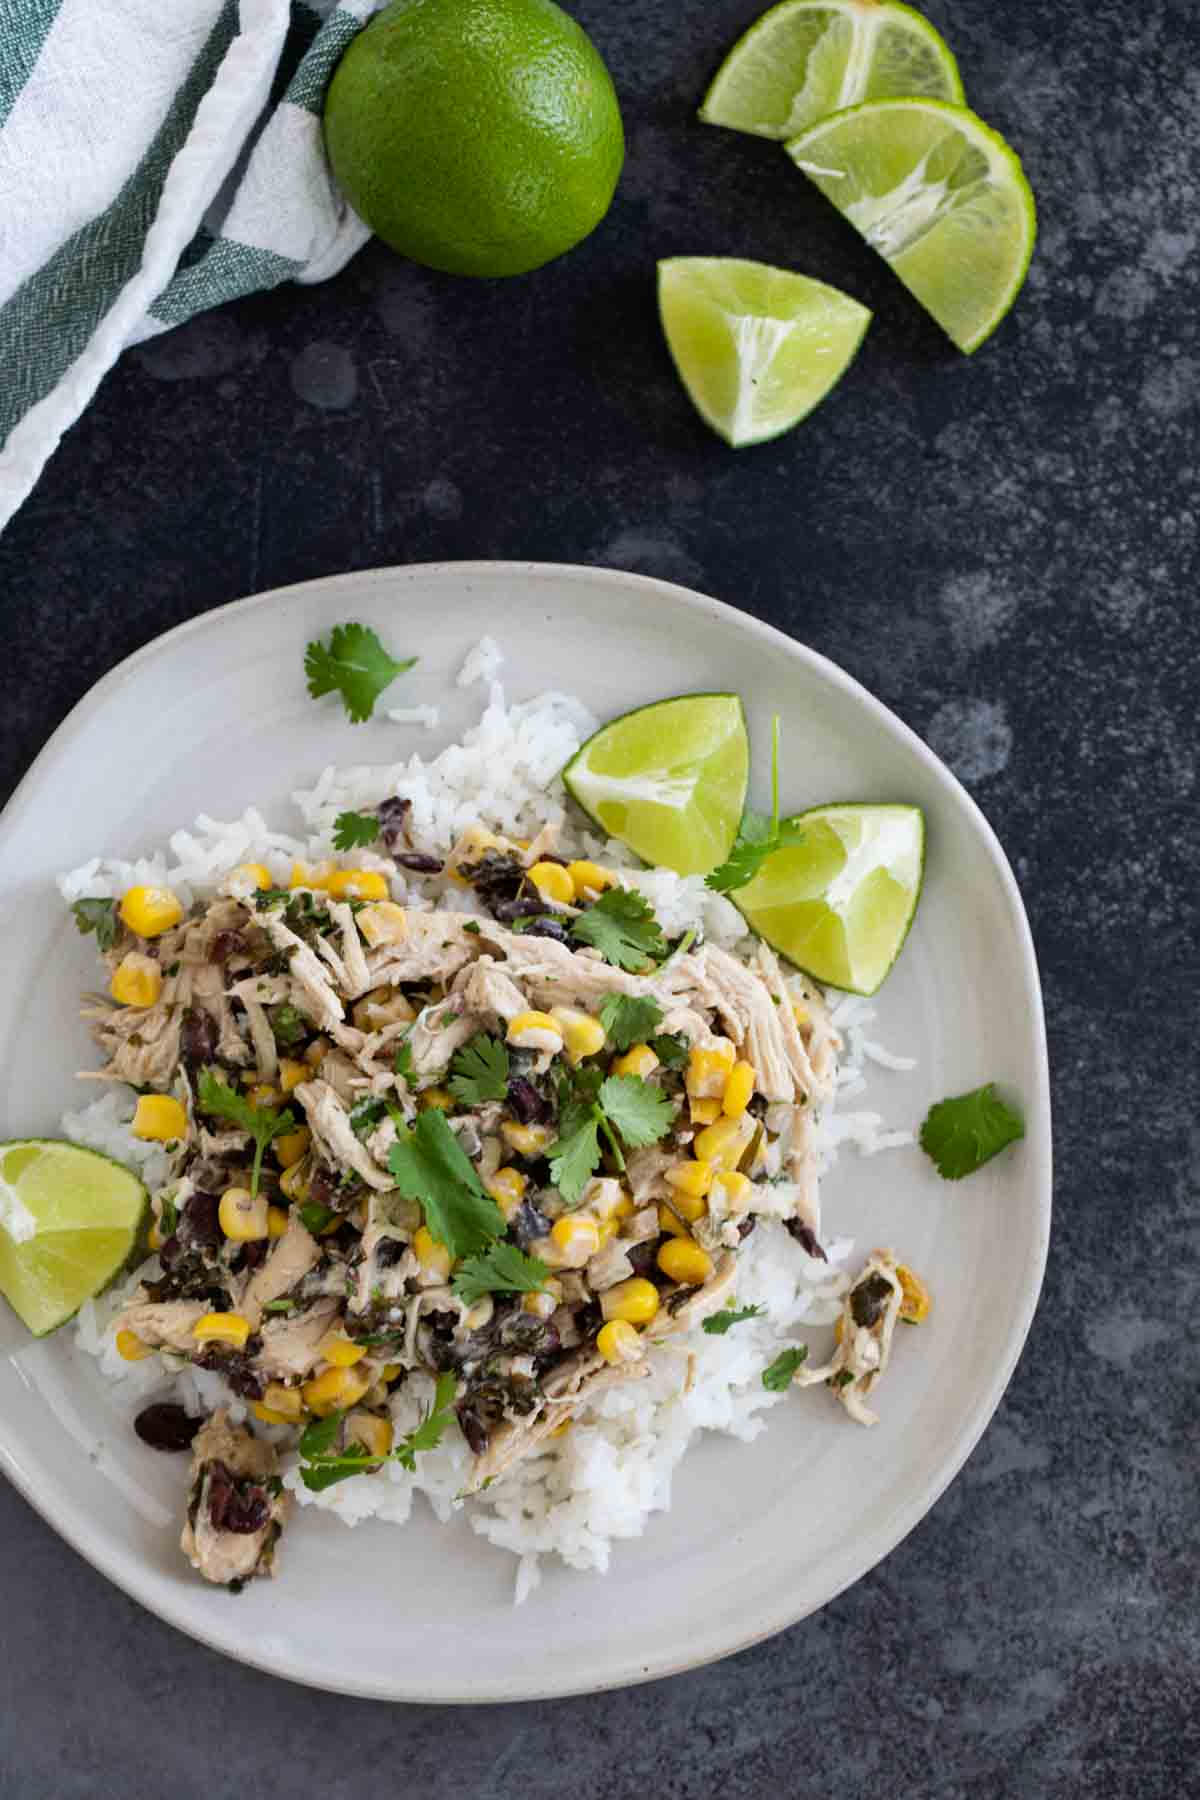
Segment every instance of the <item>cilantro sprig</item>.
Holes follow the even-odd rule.
[[[338,1449],[345,1414],[341,1409],[312,1422],[301,1435],[298,1446],[302,1458],[301,1479],[310,1491],[319,1492],[357,1474],[382,1467],[385,1462],[396,1461],[410,1473],[416,1472],[416,1454],[437,1448],[453,1416],[453,1404],[457,1390],[457,1378],[451,1371],[437,1376],[433,1402],[418,1425],[385,1456],[374,1456],[359,1448]]]
[[[571,934],[579,942],[595,947],[608,962],[629,972],[644,973],[668,954],[668,946],[652,909],[644,897],[635,890],[612,887],[571,923]]]
[[[502,1041],[485,1033],[479,1033],[458,1050],[451,1060],[449,1086],[454,1097],[467,1106],[506,1099],[510,1067],[510,1060],[506,1046]]]
[[[255,1145],[250,1191],[252,1195],[257,1195],[264,1152],[276,1138],[294,1130],[297,1122],[289,1108],[282,1110],[256,1106],[206,1069],[201,1073],[198,1088],[198,1107],[203,1113],[224,1119],[251,1136]]]
[[[71,907],[79,932],[84,935],[95,933],[99,950],[104,952],[112,948],[119,931],[119,921],[116,901],[111,899],[86,898],[75,901]]]
[[[485,1254],[464,1260],[456,1272],[452,1285],[453,1292],[469,1307],[488,1293],[537,1292],[543,1289],[550,1273],[548,1266],[539,1259],[525,1254],[515,1245],[503,1241],[497,1243]]]
[[[729,1309],[716,1312],[703,1321],[702,1328],[707,1335],[725,1335],[735,1324],[761,1316],[765,1310],[761,1304],[753,1304],[735,1310]]]
[[[624,1151],[646,1147],[662,1138],[674,1120],[678,1106],[657,1087],[637,1076],[610,1076],[596,1084],[597,1071],[580,1071],[574,1092],[560,1109],[559,1138],[551,1152],[551,1179],[569,1205],[577,1201],[600,1162],[602,1135],[619,1169],[625,1169]]]
[[[611,994],[605,998],[600,1008],[599,1015],[609,1046],[617,1052],[627,1052],[633,1045],[647,1042],[664,1016],[657,1001],[651,997],[640,998],[619,994]]]
[[[978,1089],[939,1102],[931,1108],[921,1128],[920,1145],[946,1180],[958,1180],[976,1171],[1010,1144],[1024,1137],[1025,1128],[1022,1116],[998,1097],[994,1083],[988,1083]]]
[[[781,821],[779,811],[779,761],[780,719],[775,716],[772,726],[772,813],[766,815],[747,809],[743,816],[734,844],[726,861],[710,872],[706,879],[706,886],[723,894],[743,887],[755,877],[768,857],[778,849],[794,846],[804,842],[804,829],[793,821]]]
[[[786,1349],[766,1368],[762,1372],[761,1379],[763,1388],[771,1392],[781,1392],[786,1390],[797,1370],[807,1358],[808,1350],[806,1344]]]
[[[420,1202],[430,1234],[447,1248],[452,1258],[471,1257],[483,1251],[506,1230],[500,1207],[483,1190],[476,1171],[440,1110],[430,1109],[419,1114],[412,1128],[400,1131],[389,1153],[389,1168],[403,1197]]]
[[[334,822],[333,841],[336,850],[341,851],[370,846],[377,841],[380,835],[380,825],[378,816],[374,811],[366,812],[347,810],[338,814]]]
[[[413,666],[418,658],[395,660],[372,629],[359,623],[350,622],[334,627],[327,645],[320,638],[307,644],[304,659],[309,694],[315,699],[333,692],[339,693],[351,722],[364,722],[371,717],[376,702],[385,689],[401,674]]]

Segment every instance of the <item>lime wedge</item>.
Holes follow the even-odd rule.
[[[136,1175],[104,1155],[70,1143],[35,1139],[0,1143],[0,1291],[30,1330],[40,1337],[66,1322],[85,1300],[99,1293],[121,1273],[142,1247],[149,1206],[146,1189]]]
[[[749,28],[729,52],[706,94],[698,116],[706,122],[773,139],[787,139],[830,114],[866,101],[905,96],[925,96],[961,104],[964,93],[955,60],[944,40],[921,14],[895,0],[782,0]]]
[[[804,842],[773,852],[752,881],[731,896],[755,931],[804,971],[826,984],[862,994],[874,994],[895,962],[911,924],[920,895],[924,855],[924,820],[919,808],[906,805],[844,804],[814,808],[787,822],[803,830]]]
[[[659,262],[659,307],[667,342],[686,391],[706,422],[734,448],[776,437],[803,419],[837,383],[856,353],[872,315],[866,308],[836,289],[799,274],[738,258],[678,258]]]
[[[644,861],[686,874],[705,873],[726,859],[735,838],[744,805],[749,763],[749,747],[741,699],[735,694],[698,694],[657,702],[619,717],[588,740],[562,772],[569,793],[602,831],[631,847]]]
[[[968,109],[931,100],[899,99],[868,103],[824,119],[786,144],[788,154],[877,251],[962,351],[969,353],[985,341],[1011,307],[1024,282],[1036,238],[1036,204],[1017,157],[1000,136]]]

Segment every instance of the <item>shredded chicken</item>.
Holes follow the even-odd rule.
[[[277,1541],[290,1509],[290,1498],[278,1488],[278,1459],[273,1446],[230,1424],[226,1412],[218,1409],[194,1439],[188,1514],[181,1537],[181,1548],[194,1568],[209,1582],[226,1586],[275,1572]]]

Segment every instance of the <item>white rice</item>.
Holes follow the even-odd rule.
[[[553,1553],[576,1570],[607,1570],[614,1541],[640,1535],[650,1514],[669,1507],[674,1470],[699,1431],[716,1430],[749,1442],[765,1428],[764,1413],[785,1397],[763,1389],[760,1374],[797,1327],[832,1323],[850,1279],[843,1266],[854,1245],[849,1239],[828,1243],[828,1263],[809,1258],[780,1225],[765,1218],[739,1255],[738,1303],[764,1305],[765,1314],[718,1336],[695,1332],[660,1349],[648,1379],[604,1393],[563,1437],[524,1461],[490,1492],[466,1503],[473,1530],[517,1556],[516,1600],[523,1600],[539,1582],[539,1557]],[[569,819],[557,774],[597,724],[575,696],[552,692],[509,706],[497,679],[504,657],[487,637],[468,654],[458,684],[484,683],[489,693],[479,723],[429,762],[414,754],[385,767],[324,768],[312,787],[291,794],[300,822],[294,833],[275,831],[254,807],[228,823],[203,815],[149,856],[129,861],[96,857],[58,880],[63,898],[116,897],[138,882],[171,885],[186,901],[209,894],[240,861],[264,862],[275,880],[287,882],[293,862],[330,863],[335,816],[401,793],[412,801],[411,832],[419,847],[443,854],[467,826],[479,822],[512,836],[531,837],[549,820],[561,824],[563,851],[595,856],[627,869],[629,882],[646,895],[670,936],[692,928],[729,947],[747,935],[738,910],[698,878],[636,868],[624,847],[598,839]],[[316,1495],[304,1488],[292,1454],[284,1478],[300,1504],[335,1512],[350,1526],[370,1517],[405,1523],[419,1492],[442,1520],[457,1510],[470,1455],[460,1433],[451,1429],[437,1450],[420,1455],[413,1475],[393,1463],[369,1478],[348,1481]],[[156,1358],[126,1363],[114,1349],[114,1318],[142,1275],[158,1272],[154,1258],[122,1288],[82,1307],[75,1340],[122,1389],[133,1413],[152,1392],[202,1412],[224,1403],[239,1420],[246,1410],[218,1375],[183,1365],[173,1373]],[[167,1177],[162,1150],[132,1137],[133,1091],[119,1086],[63,1120],[66,1135],[136,1167],[152,1189]],[[843,996],[832,1013],[846,1046],[839,1075],[839,1104],[864,1090],[866,1062],[899,1072],[915,1066],[864,1035],[875,1014],[868,1001]],[[869,1154],[913,1142],[910,1132],[888,1130],[880,1114],[828,1109],[821,1126],[825,1167],[846,1142]],[[392,1405],[397,1435],[413,1429],[433,1385],[417,1375],[403,1386]],[[393,892],[408,904],[425,905],[423,882],[394,877]],[[402,720],[427,725],[435,708],[407,708]],[[383,867],[381,859],[356,850],[355,865]],[[775,1190],[781,1211],[791,1203],[786,1184]]]

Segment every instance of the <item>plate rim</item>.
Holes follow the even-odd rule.
[[[0,1469],[39,1516],[104,1578],[156,1616],[206,1647],[243,1664],[314,1689],[395,1703],[441,1705],[516,1703],[605,1692],[688,1672],[751,1648],[817,1612],[882,1563],[927,1515],[961,1471],[994,1417],[1025,1346],[1044,1283],[1053,1208],[1052,1111],[1044,1001],[1035,945],[1019,885],[1000,840],[978,802],[919,734],[852,675],[812,646],[725,601],[673,581],[605,565],[513,559],[452,559],[341,571],[243,596],[197,614],[156,635],[115,664],[79,698],[48,738],[0,811],[0,837],[20,817],[41,768],[85,729],[92,715],[131,674],[199,632],[208,631],[230,617],[320,592],[332,596],[342,587],[478,578],[531,578],[638,588],[733,627],[807,666],[900,737],[973,819],[999,876],[1014,924],[1032,1007],[1036,1057],[1025,1112],[1045,1126],[1025,1138],[1026,1154],[1031,1154],[1030,1185],[1037,1202],[1037,1234],[1021,1306],[1004,1361],[994,1370],[983,1400],[947,1460],[910,1503],[891,1516],[877,1555],[859,1572],[834,1579],[798,1607],[788,1599],[721,1646],[664,1658],[604,1680],[541,1682],[536,1691],[515,1695],[497,1687],[436,1693],[365,1679],[338,1681],[312,1672],[274,1640],[282,1654],[255,1654],[254,1645],[233,1648],[166,1596],[152,1595],[99,1544],[89,1544],[82,1510],[37,1492],[34,1474],[0,1439]]]

